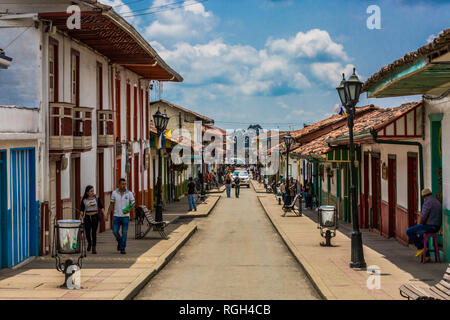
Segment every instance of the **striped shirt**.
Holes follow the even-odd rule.
[[[432,197],[426,201],[423,205],[421,214],[421,218],[426,222],[423,224],[430,225],[435,225],[440,227],[442,224],[442,205],[436,198]]]

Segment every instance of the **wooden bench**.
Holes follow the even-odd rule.
[[[167,221],[157,222],[152,217],[151,213],[145,205],[141,205],[136,208],[135,234],[135,239],[141,239],[145,237],[150,230],[156,231],[160,234],[162,238],[166,239],[168,238],[164,230],[167,225]],[[146,228],[143,232],[142,228],[146,223]]]
[[[302,216],[301,204],[301,200],[299,203],[299,207],[297,209],[295,206],[297,202],[300,198],[300,194],[297,194],[294,198],[290,205],[283,205],[282,210],[283,208],[284,213],[283,216],[288,212],[294,212],[296,216]]]
[[[426,288],[418,286],[412,284],[408,284],[402,285],[399,289],[402,297],[414,300],[450,300],[450,263],[441,281],[433,286]]]

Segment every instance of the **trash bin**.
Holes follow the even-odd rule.
[[[319,208],[319,215],[320,219],[319,222],[322,228],[323,227],[330,228],[335,227],[336,223],[335,208],[334,206],[330,206],[324,205],[320,207]]]
[[[79,235],[81,224],[81,220],[58,220],[57,223],[58,232],[59,240],[59,247],[58,252],[62,254],[69,254],[80,253],[79,239]]]

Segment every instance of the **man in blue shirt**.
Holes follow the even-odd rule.
[[[419,224],[416,226],[411,227],[406,230],[406,233],[411,241],[412,241],[418,250],[415,257],[419,257],[424,252],[423,233],[435,233],[439,231],[441,227],[442,223],[442,205],[437,199],[433,197],[432,192],[428,189],[422,190],[422,195],[424,199],[424,203],[421,212]],[[429,252],[426,252],[427,260],[429,260]]]

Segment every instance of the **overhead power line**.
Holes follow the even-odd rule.
[[[144,13],[128,15],[124,15],[123,17],[125,18],[134,17],[138,16],[149,15],[161,12],[174,10],[177,9],[190,6],[195,5],[209,1],[207,0],[201,0],[193,3],[186,4],[175,7],[172,7],[164,9],[148,12]],[[154,8],[150,8],[149,10],[153,9]]]
[[[169,7],[173,5],[178,4],[185,2],[185,0],[181,0],[183,1],[179,1],[170,3],[163,5],[147,8],[138,9],[130,11],[124,12],[120,12],[120,14],[127,14],[131,13],[132,14],[135,12],[139,12],[143,11],[152,10],[156,9]]]

